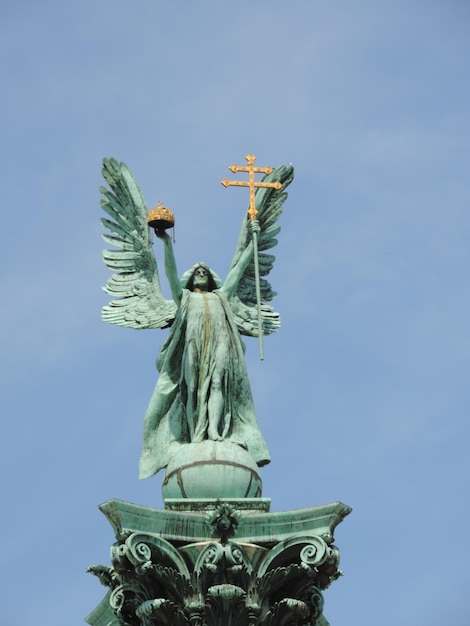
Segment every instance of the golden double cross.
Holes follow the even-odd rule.
[[[254,165],[256,158],[253,154],[248,154],[245,158],[247,162],[247,166],[240,166],[233,164],[228,169],[234,173],[243,172],[248,172],[248,181],[240,181],[224,179],[220,183],[226,187],[231,186],[236,186],[249,187],[250,200],[248,212],[252,223],[256,221],[258,212],[256,208],[255,193],[255,188],[268,188],[279,189],[283,186],[280,181],[272,182],[259,182],[255,181],[255,173],[261,173],[268,174],[272,173],[273,168],[269,167],[255,167]],[[253,248],[253,252],[255,275],[255,282],[257,306],[258,318],[258,333],[259,341],[260,359],[264,360],[263,339],[263,321],[261,305],[260,278],[258,252],[258,231],[252,230]]]
[[[231,186],[238,186],[249,187],[250,200],[248,212],[252,222],[256,220],[258,212],[256,208],[255,197],[255,188],[269,188],[280,189],[283,185],[278,181],[273,183],[265,182],[259,182],[255,181],[255,173],[259,173],[270,174],[274,169],[270,167],[254,167],[254,165],[256,158],[253,154],[248,154],[245,158],[247,162],[247,166],[240,166],[233,164],[228,169],[234,173],[241,172],[248,172],[249,177],[247,181],[241,181],[224,179],[220,183],[226,187]]]

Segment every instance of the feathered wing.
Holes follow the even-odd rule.
[[[102,316],[106,322],[137,329],[162,328],[170,325],[175,316],[176,304],[162,295],[156,262],[149,236],[146,203],[135,179],[125,164],[113,158],[104,158],[102,173],[110,188],[100,187],[102,198],[99,203],[112,220],[102,218],[101,223],[110,234],[103,234],[103,239],[117,249],[103,251],[103,257],[106,264],[111,270],[118,272],[111,276],[104,290],[114,298],[109,305],[103,307]]]
[[[282,182],[282,188],[278,190],[271,188],[258,188],[255,195],[256,201],[257,217],[260,227],[260,232],[258,236],[258,254],[260,281],[262,324],[263,322],[263,334],[269,334],[277,331],[280,326],[280,317],[267,302],[271,301],[276,295],[266,277],[272,269],[276,257],[263,251],[269,250],[278,244],[276,237],[280,230],[280,226],[277,222],[282,212],[282,206],[287,197],[286,188],[292,182],[294,175],[293,167],[290,165],[277,167],[273,172],[263,178],[263,182]],[[239,283],[237,292],[230,300],[231,305],[239,331],[243,334],[251,336],[259,336],[254,260],[251,260],[246,269]],[[236,250],[231,264],[231,268],[236,264],[240,256],[251,240],[252,236],[248,214],[244,219]]]

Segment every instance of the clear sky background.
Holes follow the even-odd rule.
[[[103,324],[99,312],[108,299],[101,289],[110,274],[101,259],[99,194],[101,158],[109,155],[126,162],[137,177],[150,207],[161,199],[176,213],[176,255],[180,272],[203,259],[224,277],[227,271],[247,204],[247,191],[220,186],[229,165],[255,152],[258,165],[294,163],[296,176],[285,207],[272,281],[283,323],[280,333],[265,339],[265,362],[259,362],[257,340],[247,338],[247,360],[258,418],[274,462],[262,471],[264,491],[276,512],[341,500],[355,509],[335,532],[345,575],[325,592],[325,613],[332,626],[465,626],[470,623],[469,576],[469,497],[470,121],[470,3],[464,0],[215,1],[83,0],[79,2],[4,0],[0,4],[1,123],[1,394],[2,398],[0,554],[2,571],[0,615],[1,626],[78,626],[103,598],[106,589],[84,569],[95,562],[107,564],[114,533],[96,506],[112,497],[161,508],[161,475],[142,482],[137,479],[143,414],[156,381],[155,358],[168,331],[135,331]],[[160,241],[154,247],[162,269]]]

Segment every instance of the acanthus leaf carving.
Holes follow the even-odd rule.
[[[313,626],[322,623],[323,599],[321,591],[340,575],[338,548],[329,545],[319,536],[293,536],[268,550],[262,546],[220,539],[180,548],[161,537],[150,533],[134,532],[113,546],[111,551],[113,567],[95,566],[88,569],[111,589],[110,606],[122,626],[240,626]]]
[[[94,566],[89,566],[86,570],[87,573],[91,573],[97,577],[102,585],[112,588],[116,587],[119,584],[118,577],[115,571],[112,567],[100,565],[92,565]]]
[[[142,603],[136,610],[136,616],[140,618],[144,623],[147,621],[149,625],[158,623],[164,626],[187,626],[187,620],[185,615],[179,606],[166,599],[160,598],[149,600]]]
[[[309,620],[310,612],[308,606],[303,602],[299,600],[291,598],[285,598],[274,605],[272,609],[268,612],[262,626],[300,626],[307,623]]]
[[[245,626],[247,622],[248,612],[245,601],[246,597],[246,593],[242,588],[232,584],[224,583],[225,584],[215,585],[209,588],[206,597],[206,609],[205,613],[207,626],[218,626],[222,624],[225,626]]]

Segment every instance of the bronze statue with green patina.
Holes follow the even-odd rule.
[[[162,347],[157,360],[158,380],[145,415],[142,453],[140,463],[140,478],[146,478],[167,466],[171,458],[184,446],[208,440],[233,442],[248,452],[259,467],[270,461],[266,444],[257,424],[244,357],[244,347],[240,335],[255,336],[276,332],[280,325],[279,315],[267,304],[275,295],[266,277],[272,268],[275,257],[264,252],[277,244],[276,236],[280,229],[278,221],[286,195],[285,189],[294,176],[292,166],[281,166],[265,177],[264,181],[282,184],[257,189],[255,198],[257,214],[255,221],[245,214],[239,239],[227,277],[223,282],[212,269],[202,262],[196,264],[179,278],[171,239],[162,229],[155,232],[164,245],[165,268],[173,299],[168,301],[162,293],[147,220],[147,207],[140,189],[126,165],[113,159],[103,159],[103,175],[111,189],[101,187],[103,208],[113,220],[103,219],[102,223],[109,232],[103,238],[117,249],[104,251],[104,261],[115,272],[104,289],[115,299],[103,309],[103,319],[108,322],[137,329],[170,328],[169,335]],[[255,260],[259,273],[258,303],[255,282]]]

